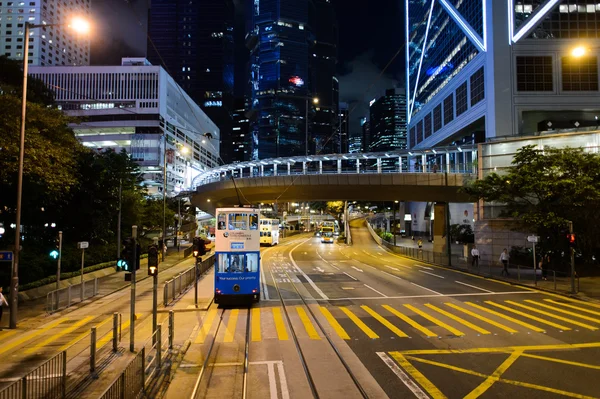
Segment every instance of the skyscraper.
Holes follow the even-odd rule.
[[[375,101],[370,108],[370,121],[371,137],[369,145],[369,151],[383,151],[401,149],[406,149],[406,96],[398,90],[394,89],[387,89],[385,94]]]
[[[252,137],[250,134],[250,122],[247,115],[248,105],[246,99],[242,97],[234,99],[234,109],[232,115],[233,122],[232,133],[232,153],[231,162],[242,162],[251,160],[252,150],[253,146]]]
[[[371,125],[369,119],[365,117],[360,119],[360,123],[362,128],[361,149],[362,152],[368,152],[371,141]]]
[[[234,74],[234,52],[233,33],[234,9],[232,0],[204,0],[200,1],[178,0],[152,0],[149,12],[147,57],[153,64],[163,66],[177,82],[218,126],[221,132],[221,152],[224,162],[229,162],[232,155],[231,146]]]
[[[250,50],[250,84],[249,91],[250,107],[253,111],[252,134],[257,145],[254,149],[253,158],[258,159],[327,151],[325,144],[336,128],[338,95],[337,81],[334,77],[337,54],[337,29],[332,26],[334,17],[333,10],[326,0],[277,0],[264,2],[256,1],[246,3],[251,7],[247,11],[247,46]],[[318,132],[312,133],[318,125]]]
[[[598,57],[600,41],[600,7],[595,0],[514,0],[506,1],[484,0],[466,0],[458,2],[443,0],[406,0],[407,57],[407,97],[410,147],[421,148],[458,142],[482,141],[487,137],[526,135],[541,131],[565,127],[597,126],[595,117],[600,110],[598,102]],[[571,52],[576,45],[584,45],[587,50],[580,58],[572,57]]]
[[[350,144],[349,121],[349,109],[347,103],[340,103],[339,106],[339,137],[340,144],[339,153],[348,153]]]
[[[0,46],[1,54],[13,59],[23,60],[23,54],[25,22],[33,24],[57,24],[56,26],[31,29],[28,42],[29,65],[51,66],[62,65],[89,65],[89,58],[90,48],[89,37],[75,32],[67,26],[74,17],[90,18],[90,0],[37,0],[35,1],[18,1],[0,2]]]

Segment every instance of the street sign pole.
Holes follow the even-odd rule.
[[[57,266],[57,275],[56,286],[56,290],[60,290],[60,278],[61,268],[62,248],[62,243],[63,233],[64,232],[60,231],[58,232],[59,236],[59,252]],[[58,299],[58,294],[57,297]]]
[[[81,266],[81,270],[80,289],[80,296],[82,303],[84,299],[84,260],[85,248],[82,248]]]
[[[133,258],[129,261],[132,265],[131,280],[131,287],[130,310],[130,352],[134,352],[135,348],[135,310],[136,288],[137,254],[137,226],[133,225],[132,228],[133,246],[132,250],[133,254]]]
[[[153,274],[153,303],[152,320],[153,344],[156,343],[157,318],[157,301],[158,279],[158,273]]]
[[[575,252],[574,253],[575,250],[572,246],[570,249],[571,275],[571,292],[572,294],[576,294],[575,281],[575,256],[574,258]],[[568,222],[569,228],[569,232],[571,236],[573,233],[573,225],[572,220]]]
[[[539,236],[536,236],[532,235],[527,237],[527,241],[533,244],[533,261],[534,281],[534,285],[537,285],[537,269],[536,248],[536,243],[539,242]]]

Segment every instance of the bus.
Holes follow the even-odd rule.
[[[279,242],[279,219],[267,219],[261,217],[260,222],[260,243],[262,244],[277,245]]]
[[[321,242],[324,243],[334,243],[334,232],[335,228],[332,226],[326,226],[321,228]]]
[[[217,208],[216,213],[215,258],[215,291],[214,302],[218,304],[230,304],[244,302],[258,302],[260,298],[260,237],[259,233],[260,219],[259,209],[245,208]]]

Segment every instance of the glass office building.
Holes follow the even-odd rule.
[[[383,151],[401,149],[407,149],[406,138],[406,96],[398,90],[394,89],[386,90],[385,95],[376,100],[370,107],[370,119],[371,137],[369,147],[369,151]]]

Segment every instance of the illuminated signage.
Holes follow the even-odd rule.
[[[304,85],[304,80],[298,76],[294,76],[289,79],[289,81],[290,83],[298,87],[300,87]]]

